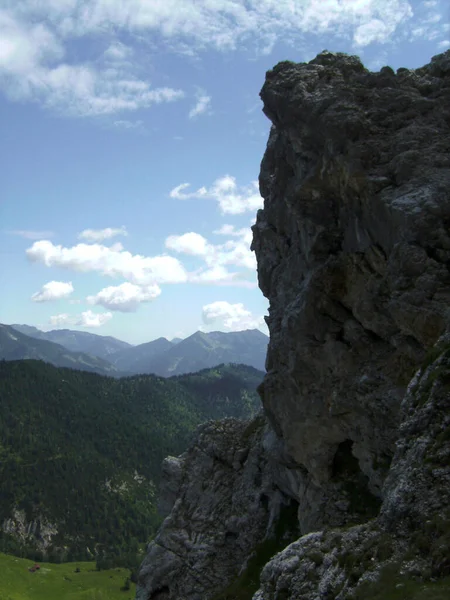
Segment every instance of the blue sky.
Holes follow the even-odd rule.
[[[449,10],[446,1],[364,0],[11,0],[0,0],[0,157],[2,172],[0,188],[0,322],[26,323],[45,329],[65,327],[114,336],[136,344],[160,337],[186,336],[199,329],[229,331],[257,327],[266,332],[263,317],[268,305],[256,284],[255,257],[250,251],[251,227],[261,203],[256,183],[269,129],[258,95],[266,72],[280,60],[309,61],[323,49],[358,54],[366,66],[376,71],[383,66],[416,68],[450,46]]]

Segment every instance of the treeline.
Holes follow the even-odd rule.
[[[151,537],[160,522],[156,510],[156,498],[162,459],[169,454],[176,455],[185,450],[197,425],[205,420],[227,416],[247,418],[259,409],[260,402],[255,390],[262,378],[262,373],[245,365],[225,365],[195,373],[166,379],[150,375],[140,375],[117,380],[91,373],[55,367],[40,361],[26,360],[9,362],[0,361],[0,524],[17,509],[24,511],[28,522],[44,517],[57,526],[58,532],[47,557],[54,560],[85,560],[94,557],[107,562],[113,555],[116,564],[133,562],[139,547]],[[0,531],[0,551],[24,555],[40,560],[32,537],[25,544]]]

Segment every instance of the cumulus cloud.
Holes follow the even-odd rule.
[[[74,326],[88,328],[97,328],[107,323],[112,317],[112,313],[108,312],[104,313],[95,313],[90,310],[88,310],[78,315],[70,315],[66,313],[63,313],[56,315],[50,317],[49,322],[51,326],[59,328],[63,327]]]
[[[263,206],[263,200],[260,195],[257,181],[253,181],[247,186],[238,186],[234,177],[227,175],[216,179],[210,188],[202,187],[193,192],[184,191],[190,187],[190,183],[182,183],[171,190],[170,197],[181,200],[209,198],[217,202],[222,213],[236,215],[251,211],[254,212]]]
[[[203,236],[194,232],[190,232],[180,236],[172,235],[167,238],[165,244],[167,248],[180,253],[197,256],[203,256],[207,255],[211,247]]]
[[[192,108],[189,113],[189,118],[192,119],[202,114],[206,114],[210,113],[211,99],[212,98],[202,91],[197,94],[197,99],[196,103]]]
[[[179,253],[198,257],[204,262],[206,266],[188,274],[188,280],[193,283],[215,283],[219,285],[231,284],[246,287],[254,287],[257,282],[248,280],[248,272],[256,273],[256,259],[254,254],[250,249],[252,234],[250,229],[244,228],[240,230],[232,230],[233,239],[228,240],[221,244],[213,244],[198,233],[190,232],[179,236],[173,235],[167,238],[165,244],[167,248]],[[228,270],[230,267],[245,269],[245,273]]]
[[[204,305],[202,309],[202,318],[203,322],[206,327],[214,326],[223,328],[227,331],[236,331],[259,328],[264,326],[264,320],[263,316],[255,316],[240,303],[232,304],[225,301],[217,301],[210,304]]]
[[[71,247],[56,245],[47,240],[36,241],[26,252],[29,261],[40,263],[48,267],[59,267],[81,272],[95,272],[112,277],[120,277],[138,285],[153,285],[161,283],[181,283],[187,281],[187,274],[182,264],[175,258],[167,255],[150,257],[139,255],[134,255],[127,251],[119,244],[109,247],[99,244],[87,244],[81,243]]]
[[[133,312],[138,308],[141,303],[149,302],[153,300],[161,294],[161,290],[158,285],[140,286],[125,282],[118,286],[110,286],[103,289],[95,295],[86,297],[89,304],[100,305],[112,311]]]
[[[210,243],[204,236],[194,232],[189,232],[182,235],[170,235],[165,242],[166,248],[181,254],[199,257],[206,266],[188,274],[188,281],[194,283],[214,283],[218,285],[231,284],[244,287],[256,287],[256,281],[248,281],[248,273],[256,273],[256,258],[250,247],[252,240],[252,233],[250,228],[235,229],[233,225],[225,225],[212,233],[232,237],[223,243],[217,244]],[[229,268],[239,268],[245,271],[230,271]]]
[[[72,294],[74,290],[72,283],[73,282],[50,281],[43,286],[40,291],[33,294],[31,298],[33,302],[43,302],[62,299],[68,297]]]
[[[99,230],[87,229],[83,230],[78,236],[79,239],[83,239],[92,242],[101,242],[105,240],[120,235],[125,236],[129,235],[126,229],[123,225],[121,228],[107,228]]]

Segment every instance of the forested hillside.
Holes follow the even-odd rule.
[[[36,550],[36,538],[42,550],[46,523],[54,525],[57,532],[50,536],[50,558],[61,557],[63,545],[70,547],[65,559],[84,559],[100,552],[117,555],[136,552],[138,545],[147,540],[159,521],[155,508],[161,463],[164,457],[184,451],[196,426],[205,420],[227,416],[247,417],[259,409],[259,399],[255,391],[263,376],[261,372],[243,365],[223,365],[197,373],[168,379],[147,375],[116,379],[91,373],[56,367],[39,361],[0,361],[0,524],[13,535],[1,531],[0,550],[30,555]],[[34,537],[18,538],[17,520],[10,519],[18,509],[24,511],[26,523],[33,522]]]

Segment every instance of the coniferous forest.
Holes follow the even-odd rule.
[[[187,448],[197,425],[206,420],[230,416],[246,418],[258,411],[261,403],[255,389],[264,375],[252,367],[230,364],[168,379],[150,375],[135,376],[119,379],[54,366],[35,360],[0,362],[0,522],[4,523],[17,511],[23,511],[27,523],[36,522],[41,529],[50,523],[57,531],[45,553],[45,558],[56,561],[97,559],[98,567],[133,566],[139,549],[153,534],[160,521],[155,507],[162,460],[168,455],[178,455]],[[39,528],[32,537],[0,532],[0,550],[35,559],[42,559],[42,545],[37,544],[40,535]]]

